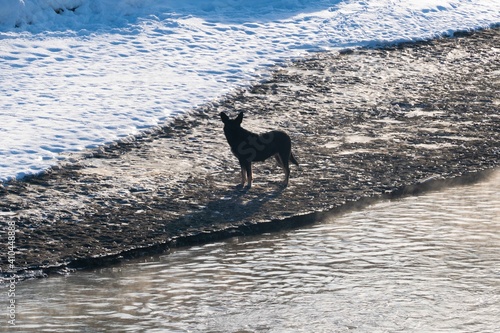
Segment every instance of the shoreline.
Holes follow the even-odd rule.
[[[452,188],[474,184],[486,180],[500,170],[496,169],[488,169],[483,171],[464,175],[449,179],[431,179],[427,181],[406,186],[396,189],[392,192],[375,197],[365,197],[356,201],[352,201],[328,211],[321,211],[292,216],[287,218],[234,226],[224,229],[189,234],[175,237],[161,244],[157,244],[143,248],[132,249],[103,257],[78,259],[62,266],[43,268],[43,274],[47,276],[109,266],[118,264],[124,261],[152,255],[156,255],[168,252],[170,250],[222,241],[235,237],[253,236],[268,233],[281,232],[311,225],[330,217],[339,215],[351,211],[360,210],[382,201],[402,199],[409,196],[416,196],[448,188]]]
[[[430,41],[316,54],[276,68],[269,79],[217,102],[209,103],[174,119],[165,126],[127,141],[117,142],[88,153],[85,157],[55,167],[40,175],[6,183],[0,189],[0,219],[7,222],[0,232],[6,240],[8,222],[16,226],[16,276],[29,278],[112,264],[128,258],[165,251],[172,247],[210,241],[248,233],[254,234],[313,223],[321,216],[383,199],[401,196],[473,180],[496,170],[500,164],[500,119],[498,93],[500,83],[494,73],[500,69],[499,27]],[[281,128],[292,137],[292,150],[301,164],[299,168],[292,166],[290,184],[285,190],[280,186],[284,173],[271,161],[254,164],[255,185],[248,191],[237,190],[239,167],[225,140],[218,114],[223,111],[233,116],[240,111],[246,113],[242,127],[258,132]],[[2,254],[0,267],[4,277],[10,277],[7,256]],[[0,253],[7,253],[7,243],[1,242]]]

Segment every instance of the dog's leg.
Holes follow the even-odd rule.
[[[284,187],[287,187],[288,185],[290,173],[290,170],[288,166],[286,166],[285,168],[284,166],[285,174],[285,179],[283,183]]]
[[[289,178],[290,174],[289,161],[290,152],[286,152],[285,154],[284,152],[279,154],[279,158],[280,158],[282,165],[283,170],[284,168],[285,175],[285,179],[283,184],[286,188],[288,185]]]
[[[245,184],[246,180],[246,174],[247,172],[242,166],[241,171],[241,186],[242,188]]]
[[[243,188],[245,184],[247,176],[247,169],[245,164],[240,161],[241,173],[241,182],[240,186]]]
[[[250,188],[251,188],[253,179],[253,176],[251,163],[249,163],[246,168],[247,174],[247,180],[248,182],[247,187]]]
[[[274,156],[279,166],[282,168],[284,167],[283,164],[283,163],[279,154],[275,154]]]

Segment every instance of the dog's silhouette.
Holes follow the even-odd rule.
[[[243,187],[246,181],[249,189],[251,187],[253,178],[251,163],[265,160],[274,155],[279,165],[285,170],[284,187],[288,185],[290,173],[289,162],[299,165],[291,150],[291,139],[285,132],[276,130],[264,133],[259,135],[251,132],[241,127],[243,116],[242,112],[234,119],[230,119],[223,111],[219,114],[224,125],[224,133],[233,153],[237,158],[241,167],[241,186]]]

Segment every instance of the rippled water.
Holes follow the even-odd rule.
[[[17,322],[19,331],[54,332],[128,332],[345,332],[500,332],[500,227],[500,172],[494,177],[481,183],[374,205],[363,210],[332,217],[311,227],[259,237],[237,238],[227,241],[179,250],[170,254],[131,262],[115,267],[23,283],[17,286]]]

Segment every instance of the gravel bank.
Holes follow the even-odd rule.
[[[15,271],[26,276],[106,264],[128,257],[164,250],[172,246],[312,222],[322,213],[335,211],[382,197],[392,197],[426,189],[435,184],[449,184],[454,179],[471,180],[500,165],[500,29],[496,28],[432,41],[341,52],[319,53],[275,69],[269,80],[220,101],[203,106],[147,134],[75,157],[43,174],[23,181],[13,181],[0,186],[1,254],[1,268],[4,273],[9,271],[8,259],[7,225],[15,223],[16,233]],[[281,128],[290,134],[300,167],[293,166],[289,188],[281,188],[283,173],[273,160],[254,165],[254,186],[248,192],[237,189],[239,167],[225,140],[218,114],[223,111],[234,116],[241,110],[245,113],[243,127],[258,132]]]

